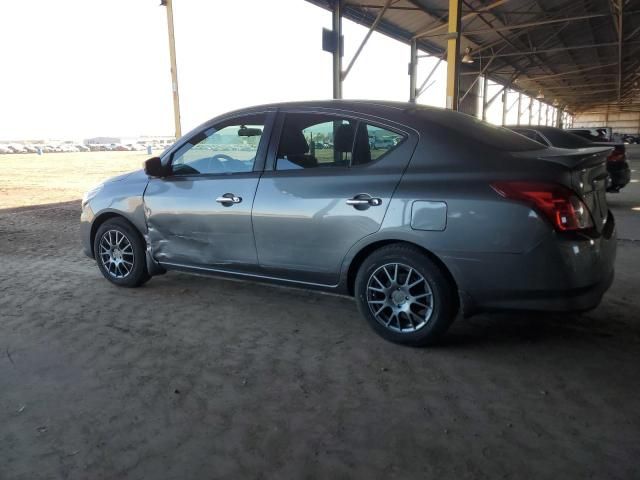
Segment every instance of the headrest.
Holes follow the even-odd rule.
[[[280,141],[279,154],[282,155],[302,155],[309,152],[309,146],[302,132],[296,128],[289,128],[284,130]]]
[[[354,127],[350,124],[343,124],[339,125],[335,131],[334,138],[334,150],[341,152],[351,152],[353,147],[354,133]]]
[[[358,133],[356,137],[356,143],[354,151],[354,155],[352,161],[352,165],[356,165],[369,163],[371,160],[371,155],[367,128],[366,124],[360,122],[358,128]]]

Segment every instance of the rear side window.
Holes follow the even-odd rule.
[[[401,134],[356,120],[321,114],[287,114],[281,134],[277,155],[276,170],[292,170],[314,168],[341,167],[350,167],[367,164],[378,159],[395,148],[405,138]]]

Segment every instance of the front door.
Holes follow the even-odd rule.
[[[270,159],[258,186],[252,215],[259,263],[271,276],[332,286],[337,283],[342,262],[350,248],[364,237],[379,230],[393,193],[412,154],[416,144],[416,138],[408,133],[394,127],[373,124],[363,120],[322,113],[287,113],[282,124],[277,150],[270,153]]]
[[[151,179],[144,195],[145,213],[153,256],[158,261],[167,265],[236,270],[253,269],[258,265],[251,220],[251,209],[264,161],[268,132],[264,133],[267,122],[267,114],[258,114],[223,121],[200,132],[172,153],[169,162],[172,174],[168,177]]]

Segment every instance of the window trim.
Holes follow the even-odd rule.
[[[267,154],[264,171],[275,172],[285,172],[290,173],[294,172],[327,171],[342,171],[346,170],[366,168],[376,164],[389,153],[408,140],[411,135],[410,131],[401,129],[395,125],[391,125],[378,118],[370,119],[354,112],[346,111],[308,108],[310,109],[279,109],[277,116],[273,124],[272,137]],[[277,155],[286,117],[291,114],[301,114],[336,117],[337,120],[351,120],[355,122],[356,135],[360,123],[384,129],[402,136],[402,140],[394,146],[393,150],[389,150],[376,159],[365,164],[342,166],[294,169],[286,170],[277,170]],[[354,138],[351,153],[352,159],[356,143],[356,136]]]

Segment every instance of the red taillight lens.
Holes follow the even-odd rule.
[[[523,201],[529,204],[545,215],[558,231],[572,231],[593,228],[593,223],[590,213],[585,205],[573,191],[559,184],[531,182],[495,182],[490,185],[497,193],[506,198]]]
[[[608,163],[609,162],[622,162],[626,160],[626,152],[617,148],[615,148],[607,158]]]

